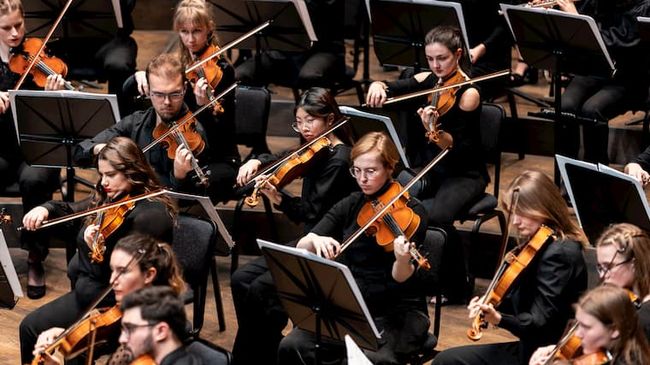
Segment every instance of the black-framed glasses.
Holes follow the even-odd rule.
[[[610,272],[617,267],[632,262],[634,258],[629,258],[621,262],[616,263],[612,262],[616,259],[616,254],[612,259],[609,263],[605,265],[601,264],[597,264],[596,267],[597,271],[600,276],[604,276],[608,273]]]
[[[133,324],[135,323],[122,322],[121,324],[121,328],[122,334],[123,334],[128,337],[137,329],[139,328],[150,327],[155,325],[158,323]]]
[[[172,101],[177,101],[182,100],[185,94],[185,90],[181,90],[183,91],[178,91],[170,93],[165,93],[153,91],[150,92],[150,98],[156,100],[161,101],[167,98]]]

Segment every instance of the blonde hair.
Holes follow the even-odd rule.
[[[647,233],[636,226],[628,223],[620,223],[610,227],[603,232],[596,243],[596,247],[614,246],[618,255],[625,260],[634,260],[634,283],[640,297],[643,298],[650,293],[650,238]]]
[[[0,0],[0,16],[8,15],[9,14],[17,10],[21,11],[19,12],[24,15],[24,9],[21,0]]]
[[[507,192],[502,199],[502,204],[505,210],[511,214],[513,209],[511,200],[514,191],[518,191],[517,205],[514,213],[519,215],[538,220],[552,229],[563,238],[568,238],[579,241],[585,244],[584,234],[581,231],[571,219],[569,215],[568,208],[558,189],[550,178],[541,171],[527,170],[514,179],[509,186]]]
[[[399,154],[395,145],[391,139],[384,132],[369,132],[359,139],[354,145],[351,151],[350,156],[351,161],[354,161],[359,156],[374,150],[380,153],[380,156],[383,166],[394,171],[399,159]]]
[[[196,26],[206,27],[209,31],[207,45],[217,45],[218,43],[215,33],[215,23],[208,4],[205,0],[182,0],[176,8],[173,19],[173,23],[174,31],[178,31],[183,24],[190,23]],[[192,56],[187,48],[183,44],[179,39],[179,54],[183,65],[188,65],[192,63]]]
[[[174,79],[180,76],[184,82],[186,81],[184,68],[178,56],[170,53],[163,53],[152,59],[147,66],[146,71],[146,77],[149,82],[150,78],[150,75],[154,75],[168,79]]]

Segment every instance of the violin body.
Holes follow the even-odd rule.
[[[456,95],[461,86],[457,87],[451,87],[439,92],[435,92],[429,95],[428,102],[437,112],[437,116],[430,118],[425,125],[427,139],[433,143],[439,143],[442,137],[446,139],[445,132],[439,129],[438,119],[449,111],[456,104]],[[470,79],[458,67],[457,70],[445,79],[439,79],[436,85],[437,88],[441,88],[461,83]]]
[[[604,365],[610,363],[612,358],[611,354],[607,351],[601,351],[590,354],[581,356],[570,361],[570,364],[575,365]]]
[[[513,253],[508,253],[504,262],[497,272],[483,300],[483,304],[491,304],[496,308],[512,286],[541,249],[554,238],[554,234],[553,230],[543,224],[529,241],[523,247],[516,257]],[[471,327],[467,332],[467,336],[470,340],[477,341],[482,337],[482,329],[486,328],[487,324],[479,313],[474,319]]]
[[[59,74],[65,77],[68,70],[67,65],[60,59],[53,56],[49,56],[45,54],[41,54],[30,72],[33,78],[35,84],[41,88],[45,86],[48,76],[52,75]],[[12,54],[9,61],[9,66],[12,72],[19,74],[23,74],[27,69],[34,56],[38,53],[43,44],[42,40],[38,38],[26,38],[23,42],[22,46],[12,49]],[[67,82],[66,84],[67,89],[74,89]]]
[[[188,79],[194,85],[201,78],[205,78],[208,83],[209,87],[207,91],[207,98],[212,100],[214,91],[220,82],[223,76],[223,71],[217,63],[218,58],[212,58],[204,63],[197,69],[186,73]],[[219,51],[219,47],[215,45],[209,45],[203,52],[203,53],[196,58],[196,62],[200,62]],[[213,114],[223,113],[223,108],[218,101],[216,102],[213,108]]]
[[[135,202],[129,202],[129,203],[115,207],[99,213],[94,223],[100,226],[98,234],[92,245],[90,254],[91,262],[95,263],[99,263],[103,262],[106,249],[104,241],[108,237],[119,228],[124,221],[127,214],[135,208]],[[128,194],[118,202],[126,201],[132,198]],[[100,233],[103,239],[99,239]]]
[[[196,120],[191,112],[187,112],[180,120],[194,119],[190,123],[185,123],[176,130],[165,137],[162,142],[165,144],[167,150],[167,154],[170,159],[174,159],[175,157],[178,146],[187,143],[187,146],[190,151],[196,154],[200,154],[205,149],[205,142],[196,129]],[[172,123],[172,125],[168,125],[164,123],[160,123],[154,128],[153,135],[154,139],[158,139],[170,130],[176,123]],[[184,140],[179,139],[181,135]]]

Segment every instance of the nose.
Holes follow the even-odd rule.
[[[121,330],[119,338],[119,342],[120,344],[125,345],[127,342],[128,337],[123,330],[122,332]]]

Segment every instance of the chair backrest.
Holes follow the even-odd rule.
[[[252,147],[251,153],[256,154],[270,152],[266,143],[266,134],[269,116],[271,102],[271,98],[269,92],[266,88],[245,86],[239,85],[236,90],[236,109],[235,113],[236,135],[236,143]]]
[[[229,365],[232,360],[232,356],[230,352],[212,343],[202,339],[196,339],[187,346],[187,351],[196,355],[201,358],[201,359],[204,364],[217,365]]]
[[[494,191],[494,196],[498,198],[500,178],[501,158],[501,148],[500,143],[501,127],[505,117],[505,112],[502,106],[490,103],[483,103],[480,118],[480,128],[482,149],[487,162],[494,164],[495,168]]]
[[[183,271],[183,275],[187,283],[194,287],[201,284],[207,278],[209,265],[216,240],[216,234],[217,230],[214,222],[187,215],[179,214],[174,228],[173,235],[172,247],[175,254]]]

